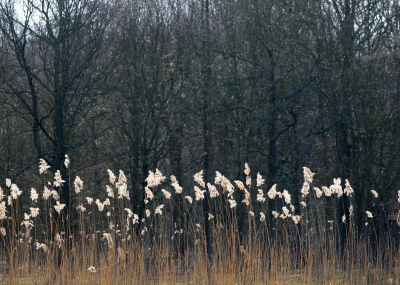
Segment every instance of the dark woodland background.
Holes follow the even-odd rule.
[[[398,211],[397,192],[400,187],[400,13],[399,1],[379,0],[150,0],[146,1],[26,0],[15,6],[12,0],[0,0],[0,179],[3,185],[9,177],[23,190],[28,205],[30,187],[38,187],[43,180],[38,174],[38,160],[43,158],[68,181],[62,190],[62,201],[75,208],[74,194],[67,191],[78,174],[84,182],[86,196],[104,197],[109,168],[116,172],[121,168],[128,177],[131,203],[137,213],[142,213],[145,181],[149,170],[160,169],[165,176],[175,175],[184,189],[184,193],[193,194],[192,175],[203,168],[205,181],[213,182],[216,170],[232,180],[244,180],[244,163],[248,161],[254,177],[258,171],[266,179],[267,189],[277,182],[279,190],[287,189],[295,198],[300,196],[304,165],[316,173],[314,186],[331,185],[334,177],[348,178],[356,193],[352,201],[356,210],[355,220],[360,228],[366,220],[365,210],[373,210],[378,221],[384,221],[381,202],[389,214]],[[64,167],[64,158],[67,153],[71,160],[70,170]],[[372,198],[371,188],[379,192],[379,199]],[[349,202],[340,197],[338,204]],[[293,199],[297,209],[299,200]]]

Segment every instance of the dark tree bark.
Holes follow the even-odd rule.
[[[210,166],[211,144],[209,114],[210,94],[211,74],[212,76],[211,63],[210,38],[211,29],[210,31],[210,4],[209,0],[202,0],[202,31],[203,35],[202,52],[202,93],[203,97],[202,114],[203,140],[204,153],[203,158],[204,180],[206,183],[210,182]],[[212,238],[209,219],[208,221],[209,209],[209,204],[207,196],[205,194],[205,199],[202,201],[203,215],[205,226],[205,232],[207,247],[207,253],[211,261],[212,247]]]
[[[66,1],[62,0],[51,2],[43,0],[38,3],[33,1],[28,1],[24,21],[20,22],[14,11],[13,2],[4,2],[0,5],[1,15],[1,28],[15,59],[18,67],[23,73],[25,78],[22,86],[12,81],[6,83],[11,92],[23,106],[25,119],[31,122],[34,144],[39,158],[44,158],[51,166],[53,173],[59,170],[65,182],[59,191],[61,195],[61,201],[70,209],[70,186],[68,172],[64,164],[66,154],[84,144],[88,138],[78,139],[74,136],[79,120],[89,119],[94,110],[90,110],[96,100],[95,89],[106,75],[106,68],[99,72],[95,71],[105,53],[102,49],[103,38],[108,22],[107,8],[101,1],[95,4],[90,1]],[[33,13],[41,16],[37,18],[32,17]],[[25,92],[24,86],[29,87]]]

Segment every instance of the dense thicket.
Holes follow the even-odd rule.
[[[400,187],[400,26],[398,1],[354,0],[151,0],[147,1],[27,0],[21,1],[1,0],[0,11],[0,181],[10,178],[26,189],[34,187],[38,178],[37,167],[39,158],[43,158],[68,181],[78,175],[85,181],[85,188],[97,195],[105,195],[106,169],[123,169],[128,176],[132,203],[139,215],[143,215],[144,182],[149,170],[159,169],[166,175],[175,175],[187,194],[194,190],[188,187],[194,173],[204,168],[204,179],[212,182],[216,169],[230,179],[244,179],[243,168],[245,162],[265,177],[267,186],[275,184],[296,196],[300,196],[303,166],[307,166],[318,173],[317,184],[330,186],[332,177],[349,179],[356,193],[352,202],[357,210],[356,221],[361,226],[365,221],[365,210],[381,206],[371,199],[370,189],[378,191],[387,211],[396,212],[397,192]],[[63,202],[69,203],[69,183],[61,189]],[[64,165],[64,158],[67,153],[74,164],[69,172]],[[337,205],[348,204],[345,197]]]

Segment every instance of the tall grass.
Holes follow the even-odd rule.
[[[246,163],[245,171],[246,181],[230,181],[217,171],[214,184],[203,182],[201,171],[194,176],[194,189],[183,189],[172,175],[170,181],[158,171],[149,173],[145,195],[145,213],[135,213],[132,208],[125,175],[121,170],[118,179],[109,169],[110,183],[100,197],[88,197],[82,181],[77,177],[71,190],[74,206],[67,210],[59,201],[59,194],[55,189],[64,183],[58,172],[51,183],[44,180],[41,186],[45,191],[30,190],[30,205],[20,205],[22,192],[10,180],[0,194],[0,281],[5,284],[400,284],[399,247],[392,239],[390,231],[383,233],[376,233],[375,218],[365,214],[365,223],[361,231],[355,226],[353,213],[352,198],[353,191],[348,180],[343,189],[339,178],[331,186],[318,188],[313,183],[313,174],[308,168],[304,168],[304,183],[302,189],[296,193],[280,190],[277,185],[265,190],[264,180],[259,174],[252,176]],[[205,200],[209,203],[211,238],[206,238],[202,204]],[[41,160],[40,171],[45,179],[48,165]],[[301,202],[296,209],[293,205],[292,198],[297,196]],[[371,199],[379,199],[379,193],[371,193]],[[207,241],[211,242],[211,253],[207,249]]]

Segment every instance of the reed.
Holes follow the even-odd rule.
[[[107,198],[88,197],[82,180],[77,176],[74,182],[74,208],[68,209],[59,201],[60,196],[56,189],[65,182],[58,171],[50,184],[46,182],[47,164],[43,159],[40,163],[40,172],[43,176],[42,191],[30,190],[31,205],[21,207],[20,202],[22,191],[8,179],[5,190],[0,189],[0,282],[6,284],[400,284],[399,248],[389,231],[377,234],[374,213],[366,211],[364,228],[360,232],[354,221],[352,198],[353,190],[347,180],[343,189],[340,178],[334,180],[333,185],[318,187],[312,183],[314,174],[308,168],[304,167],[304,184],[298,194],[281,189],[276,185],[264,190],[264,180],[260,174],[251,176],[249,165],[245,166],[246,181],[230,181],[217,171],[214,183],[203,181],[201,171],[194,176],[193,189],[183,189],[173,175],[169,181],[160,171],[150,172],[146,181],[144,213],[133,213],[125,175],[121,170],[118,177],[109,169],[109,183],[104,194]],[[211,223],[211,252],[207,251],[205,222]],[[204,220],[202,204],[206,200],[210,210],[208,220]],[[291,203],[293,195],[299,195],[300,202],[298,209]],[[374,190],[371,194],[371,199],[379,199],[379,194]],[[338,218],[339,209],[345,214]],[[345,196],[347,203],[342,203]]]

